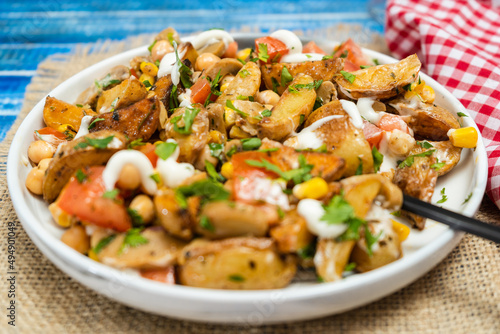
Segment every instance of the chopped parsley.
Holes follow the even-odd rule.
[[[253,102],[254,102],[254,100],[253,96],[249,96],[239,95],[237,96],[237,100],[247,100]]]
[[[74,146],[75,150],[87,148],[89,146],[99,149],[106,149],[109,143],[113,140],[114,136],[114,135],[108,137],[100,139],[96,138],[92,138],[84,137],[85,142],[82,142]]]
[[[106,88],[111,85],[116,84],[121,82],[120,80],[112,79],[110,74],[108,73],[105,77],[100,80],[95,80],[95,86],[100,90],[104,88]]]
[[[304,247],[298,250],[297,249],[297,254],[303,259],[309,259],[314,257],[316,251],[316,247],[315,243],[311,243]]]
[[[299,168],[283,172],[278,166],[264,159],[259,160],[244,160],[249,165],[255,167],[263,168],[267,170],[275,173],[285,180],[288,181],[292,180],[296,184],[304,182],[312,178],[310,173],[314,166],[310,164],[307,164],[305,157],[301,154],[298,159],[299,161]]]
[[[181,60],[178,54],[178,51],[177,44],[174,40],[172,44],[173,45],[176,58],[176,63],[179,69],[180,79],[182,83],[185,88],[189,88],[193,85],[191,81],[191,77],[192,73],[189,67],[186,66]]]
[[[277,87],[280,87],[280,85],[278,81],[277,82],[276,78],[272,77],[271,79],[272,83],[272,90],[276,93],[278,93]]]
[[[283,66],[283,68],[281,74],[281,84],[283,87],[287,87],[286,86],[289,82],[293,81],[293,77],[290,73],[286,66]]]
[[[445,162],[441,162],[437,161],[437,162],[431,165],[431,168],[437,171],[438,170],[444,167],[446,164]]]
[[[340,56],[340,58],[346,58],[348,55],[348,50],[346,50],[348,49],[344,50]]]
[[[154,40],[150,46],[148,48],[149,52],[153,51],[152,50],[152,49],[157,42],[157,40]]]
[[[206,230],[213,233],[214,231],[215,233],[215,228],[213,224],[210,222],[209,218],[205,215],[204,215],[200,217],[200,227],[201,227]]]
[[[128,209],[127,207],[127,212],[132,221],[132,225],[135,227],[139,227],[144,226],[144,221],[142,217],[138,212],[138,211],[129,207]]]
[[[226,152],[226,156],[229,158],[236,153],[238,149],[237,146],[238,145],[234,145]]]
[[[473,194],[472,192],[471,192],[462,203],[461,205],[463,205],[467,203],[471,198]]]
[[[440,190],[441,198],[441,199],[436,202],[439,204],[446,202],[448,198],[446,194],[445,193],[445,188],[442,188],[441,192]]]
[[[115,187],[115,189],[104,192],[102,196],[104,198],[115,200],[117,197],[119,193],[119,189],[116,189]]]
[[[233,282],[244,282],[245,280],[246,279],[242,276],[238,274],[233,274],[228,276],[228,279]],[[264,44],[259,44],[262,45]]]
[[[366,69],[372,67],[372,65],[360,65],[361,70],[362,69]]]
[[[118,252],[118,255],[122,254],[126,249],[140,246],[146,244],[150,241],[148,239],[141,235],[143,228],[133,228],[129,230],[128,230],[126,234],[123,242]]]
[[[373,159],[374,169],[375,173],[378,173],[383,162],[384,156],[384,155],[380,153],[376,147],[375,145],[372,150],[372,155]]]
[[[241,139],[242,145],[243,150],[248,151],[255,150],[259,148],[262,144],[262,143],[261,139],[257,138],[247,138],[245,139]]]
[[[208,175],[215,181],[223,182],[226,179],[218,173],[217,172],[214,165],[210,162],[207,160],[205,160],[205,168]]]
[[[82,108],[83,108],[83,105],[79,104],[76,104],[77,107]]]
[[[81,169],[78,169],[75,174],[75,176],[79,184],[83,183],[88,177],[88,175],[84,173]]]
[[[231,100],[226,100],[226,107],[233,110],[242,117],[244,118],[248,116],[248,114],[240,110],[234,106]]]
[[[372,59],[372,60],[375,65],[380,65],[379,60],[375,58]]]
[[[200,111],[200,109],[198,108],[194,108],[186,107],[183,115],[179,115],[171,119],[170,122],[174,124],[174,130],[179,133],[184,135],[188,135],[191,134],[191,128],[194,122],[194,120]],[[179,127],[177,123],[181,120],[182,117],[184,120],[184,126],[180,127]]]
[[[204,103],[205,108],[211,101],[210,98],[211,100],[212,95],[219,96],[221,95],[221,93],[218,88],[220,82],[222,78],[220,75],[220,71],[221,73],[220,69],[217,74],[213,80],[210,79],[210,77],[207,77],[207,79],[210,83],[210,88],[211,90]]]
[[[326,60],[331,59],[334,57],[331,55],[326,55],[322,57],[322,60]]]
[[[273,114],[272,113],[269,109],[266,109],[264,110],[260,113],[263,117],[269,117]]]
[[[147,144],[143,142],[142,138],[139,138],[134,140],[128,144],[128,148],[132,148],[131,149],[137,146],[143,146]]]
[[[215,143],[211,143],[209,144],[210,154],[211,156],[220,159],[218,160],[222,160],[222,154],[224,150],[224,146],[221,144]]]
[[[88,129],[89,130],[95,127],[96,123],[102,121],[106,120],[103,118],[97,118],[95,119],[89,124]]]
[[[277,206],[277,211],[279,219],[283,219],[285,216],[285,212],[280,208],[282,207]]]
[[[319,80],[311,83],[305,84],[300,84],[290,85],[288,88],[289,91],[293,93],[298,93],[299,91],[299,89],[308,89],[306,90],[318,89],[321,84],[322,84],[323,80]]]
[[[96,246],[92,249],[94,253],[98,254],[99,253],[101,252],[103,248],[104,248],[108,245],[115,239],[117,235],[116,234],[112,234],[108,236],[101,239]]]
[[[161,182],[160,175],[157,173],[153,173],[155,174],[151,174],[150,177],[152,179],[158,184]]]
[[[205,179],[194,183],[190,185],[184,186],[177,188],[176,193],[176,198],[181,208],[187,208],[187,198],[193,196],[201,196],[201,203],[203,204],[207,202],[214,201],[228,200],[231,194],[226,190],[222,184],[211,179]]]
[[[144,80],[143,83],[146,88],[152,87],[152,84],[148,81],[150,80]]]
[[[274,148],[260,149],[255,152],[261,152],[266,153],[271,152],[275,152],[279,150],[279,148],[275,148],[277,147]]]
[[[427,141],[416,141],[417,144],[421,147],[427,149],[431,149],[429,148],[435,147]]]
[[[350,262],[352,263],[349,263],[345,266],[344,271],[344,272],[348,272],[353,271],[356,267],[356,263],[354,262]]]
[[[340,72],[344,78],[352,84],[356,78],[357,77],[353,74],[342,70]]]
[[[359,157],[358,156],[359,164],[355,172],[355,175],[362,175],[363,173],[363,162],[361,158]]]
[[[239,71],[238,74],[243,78],[245,78],[250,75],[250,73],[247,69],[243,69]]]
[[[156,144],[155,153],[156,155],[163,160],[167,160],[175,151],[178,146],[178,144],[177,143],[169,142],[164,142],[157,145]]]
[[[459,112],[456,114],[460,117],[468,117],[465,113],[461,112]]]
[[[399,163],[398,168],[410,167],[413,165],[415,156],[416,157],[424,157],[432,155],[435,151],[435,149],[430,150],[426,151],[425,151],[421,153],[412,155],[407,157],[406,159]]]
[[[258,59],[265,63],[267,63],[268,59],[269,59],[268,50],[267,44],[261,43],[259,43],[258,48]]]

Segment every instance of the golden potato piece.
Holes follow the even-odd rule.
[[[286,83],[283,87],[281,76],[285,66],[293,78],[302,73],[311,76],[315,80],[331,81],[334,75],[340,71],[343,67],[344,59],[340,58],[334,59],[329,59],[314,61],[309,61],[297,63],[280,63],[266,64],[261,66],[262,77],[266,88],[271,90],[276,86],[277,91],[281,96],[291,82]]]
[[[337,241],[329,239],[320,239],[318,242],[316,252],[314,258],[314,262],[317,274],[323,281],[328,282],[336,281],[342,278],[342,274],[345,268],[348,263],[351,252],[355,244],[355,241]]]
[[[434,147],[430,148],[437,150],[432,154],[437,160],[437,164],[430,167],[436,170],[438,177],[446,174],[457,165],[460,160],[462,148],[453,146],[452,142],[448,140],[446,141],[427,141]],[[428,150],[416,144],[409,153],[409,155],[418,154]]]
[[[255,63],[251,62],[247,62],[241,69],[235,77],[229,84],[225,91],[217,98],[216,102],[225,106],[227,100],[237,100],[237,96],[254,96],[259,90],[261,83],[261,73],[259,67]]]
[[[78,131],[81,123],[83,116],[96,114],[93,110],[76,106],[57,99],[49,96],[47,96],[44,107],[43,112],[43,118],[46,125],[56,130],[57,130],[59,126],[64,124],[68,124],[76,131]]]
[[[396,63],[384,65],[374,66],[349,73],[354,77],[352,83],[342,74],[335,75],[334,79],[337,83],[344,94],[354,99],[366,97],[373,97],[379,99],[386,99],[395,96],[404,91],[403,87],[414,82],[418,77],[421,65],[416,53]]]
[[[172,82],[171,77],[169,74],[158,79],[155,84],[151,87],[150,91],[153,91],[157,97],[162,103],[167,110],[172,108],[169,103],[169,99],[173,85]]]
[[[194,218],[191,214],[189,209],[184,209],[180,207],[176,198],[175,191],[171,189],[161,189],[154,197],[154,203],[156,214],[158,218],[158,223],[169,233],[184,240],[191,240],[193,236],[193,223]],[[188,204],[195,198],[188,198]],[[197,203],[191,203],[193,205]]]
[[[158,128],[159,122],[159,116],[161,108],[159,100],[154,95],[153,97],[139,101],[134,104],[122,109],[98,115],[93,118],[92,122],[98,118],[103,118],[104,120],[97,121],[92,129],[88,130],[92,133],[103,130],[112,130],[120,132],[128,136],[130,140],[141,138],[144,140],[148,140]]]
[[[283,259],[278,253],[272,239],[264,238],[234,238],[208,242],[202,239],[197,239],[185,247],[180,258],[179,279],[181,284],[190,286],[217,289],[236,289],[245,290],[268,289],[276,289],[284,287],[289,284],[296,272],[296,265],[292,257],[287,256]]]
[[[96,111],[101,114],[126,107],[145,98],[148,92],[143,83],[133,77],[129,79],[125,80],[118,85],[102,93],[97,102]]]
[[[170,236],[160,227],[151,227],[142,231],[140,235],[146,239],[147,243],[135,246],[124,247],[124,243],[127,233],[120,233],[106,246],[102,250],[96,254],[100,262],[113,267],[123,269],[123,268],[146,269],[158,269],[177,264],[177,259],[186,243]]]
[[[204,75],[208,77],[213,81],[218,74],[221,79],[226,75],[230,74],[231,75],[236,75],[243,68],[243,64],[237,60],[233,58],[224,58],[219,61],[215,63],[211,66],[205,71]]]
[[[314,236],[309,231],[305,219],[294,210],[293,211],[287,212],[284,218],[279,225],[271,229],[270,235],[276,242],[278,249],[281,253],[296,253],[306,248],[313,242]]]
[[[112,155],[118,151],[126,148],[127,140],[123,134],[115,131],[104,130],[84,136],[64,144],[54,157],[51,162],[45,175],[43,183],[43,196],[46,201],[50,203],[54,201],[76,170],[88,166],[105,164]],[[96,148],[90,145],[84,147],[80,147],[86,142],[86,138],[93,139],[105,139],[113,136],[111,143],[107,144],[109,148],[103,149]]]
[[[272,108],[270,117],[264,117],[257,125],[259,138],[266,138],[279,141],[285,138],[298,128],[307,118],[311,112],[316,98],[316,92],[314,86],[314,81],[312,77],[308,75],[298,75],[290,84],[288,89],[284,92],[277,104]],[[290,92],[290,87],[294,88]]]

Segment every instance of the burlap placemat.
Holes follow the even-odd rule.
[[[202,324],[171,319],[142,312],[117,303],[86,288],[56,268],[33,244],[19,223],[8,193],[5,174],[8,149],[15,132],[24,117],[38,101],[59,83],[90,65],[119,52],[148,43],[152,36],[139,36],[120,42],[107,41],[80,47],[71,55],[56,55],[41,63],[26,93],[24,105],[20,116],[6,138],[0,145],[0,200],[1,206],[0,247],[2,254],[0,265],[0,283],[1,331],[7,333],[222,333],[328,333],[332,332],[381,333],[413,332],[420,333],[500,333],[500,252],[499,245],[471,236],[466,236],[455,250],[440,264],[421,279],[396,293],[379,301],[346,313],[310,321],[261,327]],[[16,293],[17,318],[15,327],[9,326],[7,315],[9,284],[6,277],[8,270],[7,248],[8,222],[16,222],[18,229],[16,244],[17,253],[16,264],[18,269]],[[479,219],[492,223],[500,222],[500,212],[489,199],[485,198],[477,215]],[[386,50],[382,37],[369,34],[359,28],[354,28],[357,40],[381,51]],[[346,34],[352,35],[354,30],[336,27],[319,31],[306,31],[306,35],[325,36],[338,40],[345,39]]]

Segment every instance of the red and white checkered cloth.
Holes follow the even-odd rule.
[[[445,86],[453,95],[459,99],[474,119],[483,137],[488,157],[488,178],[487,193],[500,209],[500,12],[498,0],[467,1],[461,0],[388,0],[387,11],[386,38],[390,49],[396,57],[403,58],[416,52],[424,65],[422,70]]]

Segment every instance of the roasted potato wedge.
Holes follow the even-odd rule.
[[[179,55],[186,66],[191,67],[195,64],[196,60],[201,53],[198,53],[197,51],[190,42],[186,42],[179,45],[178,51]],[[189,62],[188,64],[186,61],[187,59]]]
[[[247,62],[241,69],[235,77],[229,84],[225,91],[217,98],[216,102],[225,106],[227,100],[237,100],[237,96],[254,96],[259,90],[261,83],[261,73],[259,67],[255,63],[251,62]]]
[[[184,119],[178,117],[182,117],[186,114],[187,108],[177,108],[171,116],[170,119],[165,128],[167,136],[176,140],[180,150],[179,161],[193,164],[196,160],[199,154],[204,148],[208,141],[209,123],[207,110],[200,104],[196,104],[189,110],[200,110],[194,119],[191,127],[190,134],[184,134],[175,130],[174,121],[178,120],[176,124],[179,128],[184,126]]]
[[[142,138],[143,140],[147,140],[151,137],[158,127],[159,123],[159,116],[161,108],[159,100],[154,95],[153,97],[139,101],[134,104],[122,109],[102,114],[93,118],[92,121],[98,118],[102,118],[105,120],[97,121],[92,129],[88,130],[91,132],[97,132],[103,130],[113,130],[124,134],[131,140]]]
[[[314,236],[309,231],[305,219],[294,210],[289,212],[288,212],[278,226],[274,227],[270,230],[270,235],[276,242],[278,249],[281,253],[296,253],[308,247],[314,241]]]
[[[159,33],[157,35],[155,38],[156,41],[165,40],[170,42],[170,40],[172,40],[176,41],[177,44],[180,44],[181,42],[178,32],[173,28],[171,27],[169,27],[163,30]]]
[[[314,262],[317,274],[323,281],[328,282],[336,281],[342,278],[342,274],[345,268],[348,263],[351,252],[355,244],[355,241],[343,241],[339,242],[331,239],[320,239],[317,244],[316,252],[314,258]]]
[[[381,267],[394,261],[402,257],[401,241],[399,239],[396,233],[394,232],[390,223],[377,222],[379,223],[368,222],[368,227],[373,235],[379,235],[378,239],[372,247],[373,254],[369,254],[367,250],[365,237],[363,237],[357,242],[351,254],[350,260],[356,264],[356,271],[365,272]]]
[[[456,147],[451,143],[448,139],[447,141],[439,141],[435,142],[431,141],[427,141],[434,147],[430,148],[437,150],[432,154],[436,159],[438,163],[444,163],[443,167],[439,164],[434,166],[435,171],[436,170],[438,177],[446,174],[457,165],[460,159],[462,148]],[[419,154],[427,150],[416,144],[409,153],[409,155]]]
[[[208,241],[201,239],[197,239],[185,247],[180,258],[179,277],[181,284],[190,286],[207,288],[252,290],[259,289],[277,289],[288,285],[296,271],[296,265],[293,259],[288,256],[283,259],[278,253],[272,239],[264,238],[247,238],[226,239],[219,241]]]
[[[189,198],[188,203],[188,209],[184,209],[180,207],[176,198],[174,190],[163,188],[154,196],[154,203],[156,214],[158,224],[162,226],[168,233],[184,240],[191,240],[193,237],[193,224],[194,218],[189,209],[189,207],[194,208],[198,203],[193,202],[193,198]]]
[[[44,107],[43,112],[43,118],[46,125],[58,131],[58,127],[64,124],[68,124],[77,132],[79,129],[83,116],[96,114],[93,110],[86,108],[78,107],[74,105],[70,104],[49,96],[47,96]]]
[[[414,82],[418,77],[421,66],[421,64],[416,54],[414,54],[396,63],[384,65],[375,66],[360,70],[350,73],[355,77],[352,83],[345,77],[341,74],[334,75],[334,78],[342,92],[350,98],[357,99],[364,97],[373,97],[379,99],[385,99],[393,97],[404,91],[403,87]]]
[[[204,46],[198,50],[197,50],[199,54],[207,53],[211,53],[219,57],[220,57],[224,54],[226,47],[224,42],[222,41],[217,41],[217,42],[209,44]]]
[[[218,74],[221,79],[226,75],[230,74],[235,76],[243,68],[243,64],[237,60],[233,58],[224,58],[219,61],[215,63],[211,66],[205,71],[204,75],[208,76],[212,81],[215,79]]]
[[[206,108],[207,109],[210,126],[209,127],[210,131],[214,130],[220,132],[224,137],[225,139],[226,135],[226,129],[224,121],[224,111],[225,113],[224,106],[223,106],[217,103],[211,103],[213,104],[209,104]]]
[[[143,83],[133,77],[130,78],[123,81],[118,85],[102,93],[97,102],[96,111],[101,114],[126,107],[143,99],[147,96],[148,92]]]
[[[124,242],[127,233],[123,233],[117,234],[115,238],[106,246],[101,251],[96,254],[99,261],[105,264],[116,268],[153,269],[158,269],[177,264],[178,257],[186,243],[170,236],[160,227],[150,227],[140,233],[147,241],[147,243],[133,247],[124,247]]]
[[[264,117],[257,125],[259,138],[266,138],[279,141],[288,136],[299,127],[304,120],[308,117],[312,110],[316,97],[316,92],[314,88],[314,81],[312,77],[308,75],[298,75],[289,85],[298,88],[291,91],[288,88],[282,95],[277,105],[272,108],[270,117]]]
[[[343,69],[343,64],[344,60],[341,58],[333,59],[329,59],[314,61],[309,61],[297,63],[280,63],[266,64],[261,66],[262,78],[266,88],[271,90],[275,88],[281,96],[291,82],[282,85],[282,80],[281,78],[283,69],[285,66],[293,78],[300,74],[305,74],[311,76],[315,80],[331,81],[334,75]]]
[[[237,202],[219,201],[208,203],[204,206],[201,211],[200,217],[206,217],[207,221],[205,219],[196,225],[196,231],[200,234],[209,239],[217,239],[244,236],[249,236],[262,237],[266,235],[270,225],[277,222],[279,218],[275,208],[271,209],[259,206]]]
[[[104,130],[81,137],[65,144],[61,148],[53,158],[46,172],[43,183],[43,196],[46,201],[50,203],[55,200],[63,188],[68,182],[71,176],[75,173],[77,169],[82,168],[86,166],[99,165],[106,163],[112,155],[118,151],[126,148],[127,140],[123,134],[115,131]],[[112,140],[106,149],[99,149],[89,145],[83,148],[81,144],[86,143],[86,138],[93,139],[104,139],[113,136]]]

